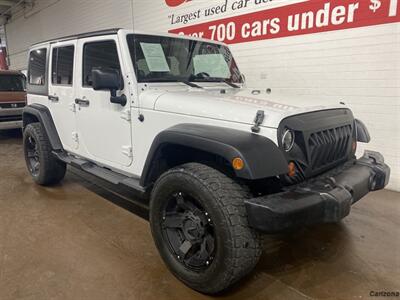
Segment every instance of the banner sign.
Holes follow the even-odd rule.
[[[399,22],[400,18],[398,0],[334,0],[328,1],[310,0],[308,1],[284,6],[236,16],[170,30],[169,32],[211,39],[229,44],[233,44],[301,35],[354,28]],[[259,2],[264,0],[251,0],[231,1],[227,0],[220,6],[214,7],[216,11],[222,12],[227,10],[228,5],[236,5],[242,1],[242,5],[251,1]],[[193,18],[201,19],[201,10],[195,12]],[[171,23],[179,23],[177,17],[172,15]],[[188,1],[179,1],[183,3]]]
[[[167,5],[171,7],[176,7],[181,5],[185,3],[185,2],[189,2],[192,0],[165,0]]]

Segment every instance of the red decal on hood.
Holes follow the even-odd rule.
[[[193,1],[191,0],[165,0],[166,4],[171,7],[176,7],[185,3],[188,2]]]

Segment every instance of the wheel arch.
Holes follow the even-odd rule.
[[[170,128],[158,134],[154,140],[147,157],[141,178],[141,186],[148,186],[154,182],[164,171],[181,163],[196,162],[205,163],[198,154],[216,158],[220,162],[219,166],[225,165],[226,169],[222,171],[232,171],[234,176],[238,178],[250,180],[256,180],[281,175],[287,173],[288,169],[287,161],[283,154],[276,144],[268,138],[248,132],[241,131],[227,128],[205,125],[195,124],[181,124]],[[232,160],[237,157],[242,158],[245,163],[245,167],[239,171],[233,170],[232,165]],[[185,155],[191,159],[186,159],[180,160],[182,151],[175,153],[168,150],[165,156],[165,149],[175,149],[187,151]],[[162,164],[172,163],[172,165],[166,166]],[[173,163],[174,160],[180,163]]]
[[[46,106],[38,104],[31,104],[33,105],[26,106],[23,111],[23,130],[27,126],[32,123],[41,123],[49,140],[51,146],[53,150],[58,151],[63,150],[62,144],[49,109]]]

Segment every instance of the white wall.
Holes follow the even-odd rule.
[[[296,36],[255,42],[232,45],[233,51],[250,87],[273,88],[272,96],[281,95],[314,99],[316,104],[333,101],[343,101],[350,105],[356,116],[367,124],[373,139],[366,148],[382,152],[392,169],[392,178],[389,188],[400,191],[400,104],[400,23],[390,24]],[[30,44],[50,38],[86,31],[115,27],[132,27],[131,0],[125,0],[38,0],[35,9],[36,13],[28,13],[26,18],[18,17],[7,25],[8,43],[12,67],[18,69],[26,68],[26,51]],[[204,8],[222,1],[194,0],[176,8],[167,7],[164,0],[134,0],[135,28],[144,31],[166,32],[174,28],[167,16],[173,13],[177,15]],[[276,0],[273,2],[241,10],[240,14],[296,2],[297,1]],[[235,15],[229,12],[222,17]],[[217,19],[211,17],[201,22]],[[199,21],[194,21],[187,25],[195,24]],[[360,147],[360,153],[365,147]]]
[[[10,62],[13,69],[25,69],[27,62],[27,50],[31,44],[50,39],[73,34],[104,29],[124,27],[132,28],[132,2],[129,0],[87,0],[83,1],[75,0],[36,0],[34,8],[26,12],[25,17],[22,12],[15,16],[8,25],[6,25],[7,32]]]

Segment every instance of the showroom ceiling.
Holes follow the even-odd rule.
[[[31,4],[33,2],[30,0],[0,0],[0,25],[3,25],[7,20],[14,12],[18,7],[22,6],[22,7],[26,5],[27,3]]]
[[[11,12],[12,8],[17,5],[18,5],[19,2],[23,3],[25,1],[15,0],[0,0],[0,14],[8,14],[8,12]]]

